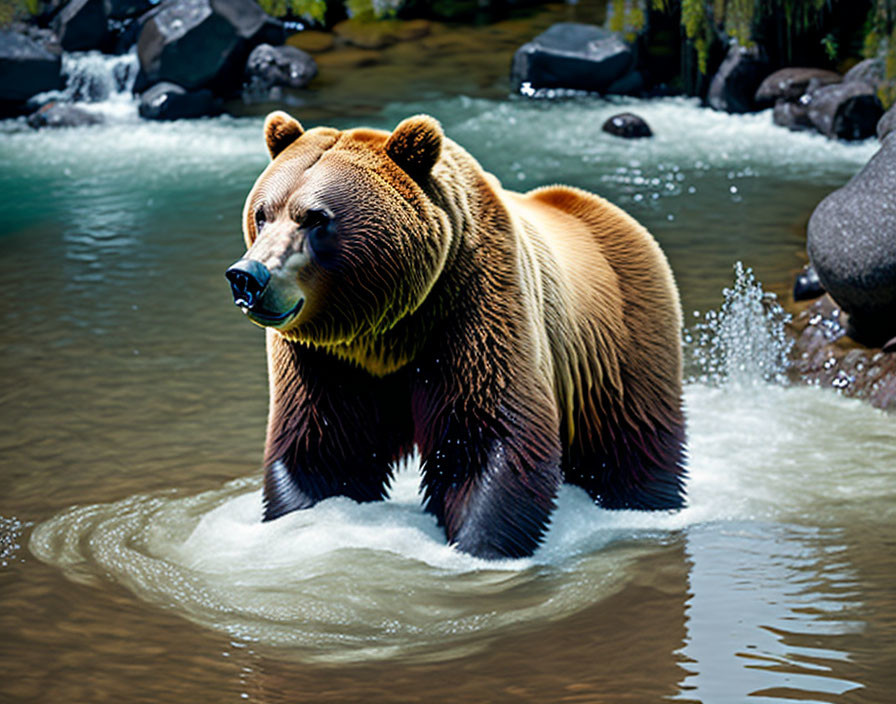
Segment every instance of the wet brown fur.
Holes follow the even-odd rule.
[[[606,508],[678,508],[683,502],[684,419],[681,408],[680,312],[676,287],[664,255],[648,232],[619,208],[585,191],[555,185],[522,194],[507,191],[428,117],[410,118],[392,133],[363,129],[340,132],[325,127],[302,132],[284,147],[284,135],[297,133],[284,117],[271,117],[266,131],[274,160],[248,198],[244,217],[247,243],[255,241],[253,214],[259,202],[279,198],[283,207],[301,210],[312,192],[335,213],[344,242],[337,265],[313,268],[302,285],[314,288],[315,300],[293,328],[268,334],[271,403],[266,451],[268,519],[339,493],[361,500],[381,499],[390,480],[390,463],[418,447],[422,458],[425,504],[459,548],[484,557],[528,556],[542,539],[560,482],[579,484]]]

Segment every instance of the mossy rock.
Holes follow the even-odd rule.
[[[333,35],[327,32],[311,30],[306,30],[292,35],[286,40],[286,44],[313,54],[328,51],[333,48],[335,40]]]
[[[342,48],[324,53],[316,57],[316,61],[321,72],[325,73],[328,69],[341,70],[366,67],[381,63],[382,57],[379,52],[371,50],[351,48]]]
[[[422,38],[430,33],[430,23],[425,20],[385,20],[372,22],[353,19],[349,19],[337,24],[333,29],[336,35],[350,44],[363,49],[381,49],[401,41],[408,41]]]

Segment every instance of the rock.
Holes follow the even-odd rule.
[[[514,55],[511,73],[511,80],[514,90],[518,93],[525,85],[535,90],[546,88],[563,88],[605,93],[611,84],[631,71],[634,63],[634,55],[631,47],[619,34],[613,33],[596,26],[576,23],[558,23],[519,48]]]
[[[52,128],[79,127],[104,123],[102,116],[73,105],[50,102],[28,117],[27,121],[30,126],[35,129],[47,127]]]
[[[62,47],[66,51],[78,51],[94,49],[99,49],[103,43],[107,32],[107,17],[104,0],[69,0],[54,19],[52,25],[55,32],[58,36]]]
[[[767,75],[769,64],[758,47],[741,47],[735,41],[731,46],[726,57],[712,79],[707,96],[708,103],[714,109],[731,113],[744,113],[761,109],[754,98],[763,78]]]
[[[811,130],[815,129],[814,125],[809,117],[808,110],[808,105],[802,101],[796,101],[778,100],[775,105],[773,112],[773,122],[778,125],[794,131]]]
[[[602,130],[619,137],[628,138],[634,138],[651,137],[653,134],[648,124],[639,116],[629,112],[625,112],[612,116],[603,123]]]
[[[327,51],[333,48],[334,44],[334,37],[331,33],[311,30],[304,30],[304,31],[294,34],[287,38],[286,44],[310,53],[319,53]]]
[[[638,95],[642,93],[645,87],[645,81],[641,71],[630,71],[614,81],[606,88],[606,94],[615,95]]]
[[[754,98],[757,103],[775,103],[780,100],[795,101],[808,91],[811,82],[813,88],[841,82],[843,78],[839,73],[822,69],[790,67],[778,70],[765,78],[757,90]]]
[[[141,117],[148,119],[161,120],[172,120],[216,115],[221,112],[221,106],[210,90],[205,89],[189,92],[182,87],[169,82],[163,82],[153,86],[141,95],[138,111]]]
[[[896,206],[896,139],[887,138],[865,167],[844,186],[830,194],[817,206],[809,220],[807,250],[822,285],[849,316],[854,338],[866,344],[878,346],[896,334],[896,236]]]
[[[793,297],[795,301],[801,301],[814,299],[824,294],[825,291],[819,279],[816,270],[810,265],[808,265],[796,276],[793,289]]]
[[[885,81],[885,68],[883,60],[879,58],[870,58],[862,61],[855,65],[844,75],[843,80],[846,83],[851,83],[858,82],[866,84],[876,91],[877,87]]]
[[[333,28],[334,33],[346,42],[362,49],[382,49],[398,42],[422,38],[428,35],[430,31],[430,23],[423,19],[406,21],[392,20],[367,21],[355,19],[348,19],[336,24]]]
[[[892,411],[896,409],[896,354],[886,354],[887,349],[878,350],[859,347],[844,336],[843,316],[836,302],[826,294],[796,314],[789,328],[795,340],[790,374],[798,381],[815,386],[834,388],[844,395],[863,399],[875,407]]]
[[[878,122],[876,129],[878,139],[882,141],[888,134],[896,129],[896,105],[895,105],[889,109]]]
[[[4,113],[8,114],[18,112],[27,100],[38,93],[53,90],[60,90],[65,86],[61,74],[61,57],[46,50],[33,40],[17,32],[0,30],[0,114]]]
[[[883,113],[883,108],[873,89],[865,83],[859,81],[825,86],[808,93],[808,116],[817,129],[830,138],[849,140],[860,140],[874,135],[877,124]]]
[[[325,71],[329,70],[340,71],[356,68],[361,68],[371,66],[379,63],[382,59],[382,55],[377,51],[349,48],[345,48],[326,53],[317,57],[316,62],[320,68]]]
[[[252,0],[169,0],[154,11],[143,27],[138,40],[138,53],[142,76],[141,84],[151,84],[161,81],[171,82],[190,90],[211,86],[223,92],[238,88],[246,58],[253,47],[262,43],[281,44],[284,36],[282,23],[270,17]]]
[[[114,19],[119,20],[136,17],[148,11],[156,4],[151,0],[105,0],[105,4],[108,17]]]
[[[279,98],[279,94],[272,95],[271,88],[282,87],[297,89],[305,87],[317,74],[317,66],[313,58],[304,51],[288,45],[276,47],[266,44],[261,44],[252,51],[247,61],[245,72],[245,84],[243,95],[246,102],[261,102]]]

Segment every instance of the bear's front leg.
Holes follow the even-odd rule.
[[[517,393],[498,392],[493,398],[489,392],[451,399],[451,393],[438,385],[436,374],[428,375],[424,368],[418,374],[413,397],[416,442],[421,452],[425,506],[445,529],[448,540],[464,552],[487,559],[530,557],[538,546],[546,530],[562,478],[560,466],[561,453],[555,408],[550,396],[536,388],[517,389]]]
[[[267,339],[270,385],[270,406],[265,450],[264,521],[272,520],[292,511],[307,508],[328,497],[342,495],[360,502],[382,500],[386,495],[394,461],[407,454],[412,444],[413,432],[407,401],[407,381],[403,372],[379,378],[321,351],[287,341],[274,331],[268,331]]]

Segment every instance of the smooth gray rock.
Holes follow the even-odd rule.
[[[283,24],[269,16],[252,0],[170,0],[152,12],[141,30],[138,42],[138,55],[141,67],[141,86],[164,81],[173,82],[191,91],[211,85],[222,92],[240,87],[245,59],[253,47],[264,42],[278,44],[283,43],[284,35]]]
[[[163,120],[171,120],[193,118],[220,114],[221,106],[210,90],[206,89],[190,92],[175,84],[168,82],[162,82],[150,88],[141,95],[138,111],[141,117],[146,119]]]
[[[884,114],[878,122],[876,129],[876,133],[879,140],[883,141],[886,136],[896,129],[896,105],[894,105]]]
[[[22,104],[33,96],[41,92],[62,89],[64,85],[61,75],[61,57],[46,50],[33,40],[17,32],[0,30],[0,112],[6,112],[17,104]],[[4,104],[8,110],[3,110]]]
[[[816,208],[809,220],[807,250],[812,264],[824,288],[850,316],[853,337],[867,345],[880,346],[896,334],[896,207],[896,137],[891,135],[883,141],[880,149],[846,185],[827,196]]]
[[[519,48],[514,55],[511,72],[511,83],[517,92],[526,85],[535,90],[546,88],[562,88],[604,93],[612,83],[632,70],[634,59],[632,48],[619,35],[593,25],[574,23],[558,23]]]
[[[286,45],[277,47],[266,44],[260,44],[252,50],[248,58],[245,69],[246,83],[260,90],[266,90],[274,86],[280,86],[299,89],[306,86],[317,74],[317,65],[311,55],[295,47]]]
[[[763,79],[768,73],[769,65],[762,52],[758,47],[741,47],[735,42],[731,46],[725,59],[712,79],[707,96],[708,104],[714,109],[731,113],[743,113],[755,111],[763,107],[754,100],[756,93]]]
[[[640,138],[653,136],[652,131],[644,119],[637,115],[629,112],[625,112],[612,116],[605,121],[602,127],[603,131],[613,135],[625,138]]]
[[[57,128],[78,127],[99,124],[105,122],[101,116],[79,107],[72,105],[52,102],[44,106],[28,117],[27,122],[33,128]]]
[[[758,103],[773,103],[779,100],[796,101],[809,89],[811,83],[813,88],[842,82],[843,77],[836,72],[815,68],[788,67],[774,72],[763,80],[756,92],[754,100]]]
[[[872,87],[863,82],[855,81],[821,87],[808,94],[808,117],[819,131],[830,138],[849,140],[858,140],[865,139],[875,134],[877,124],[883,114],[883,108]]]
[[[799,131],[814,130],[815,128],[808,114],[808,105],[801,101],[778,100],[774,106],[773,115],[773,122],[778,125],[789,129],[792,131]]]
[[[861,82],[871,87],[876,90],[881,83],[885,81],[885,68],[883,60],[879,58],[872,58],[861,61],[844,74],[843,81],[846,83]]]
[[[54,19],[52,25],[55,32],[58,36],[62,47],[66,52],[99,49],[103,43],[107,32],[107,16],[104,0],[69,0]]]

